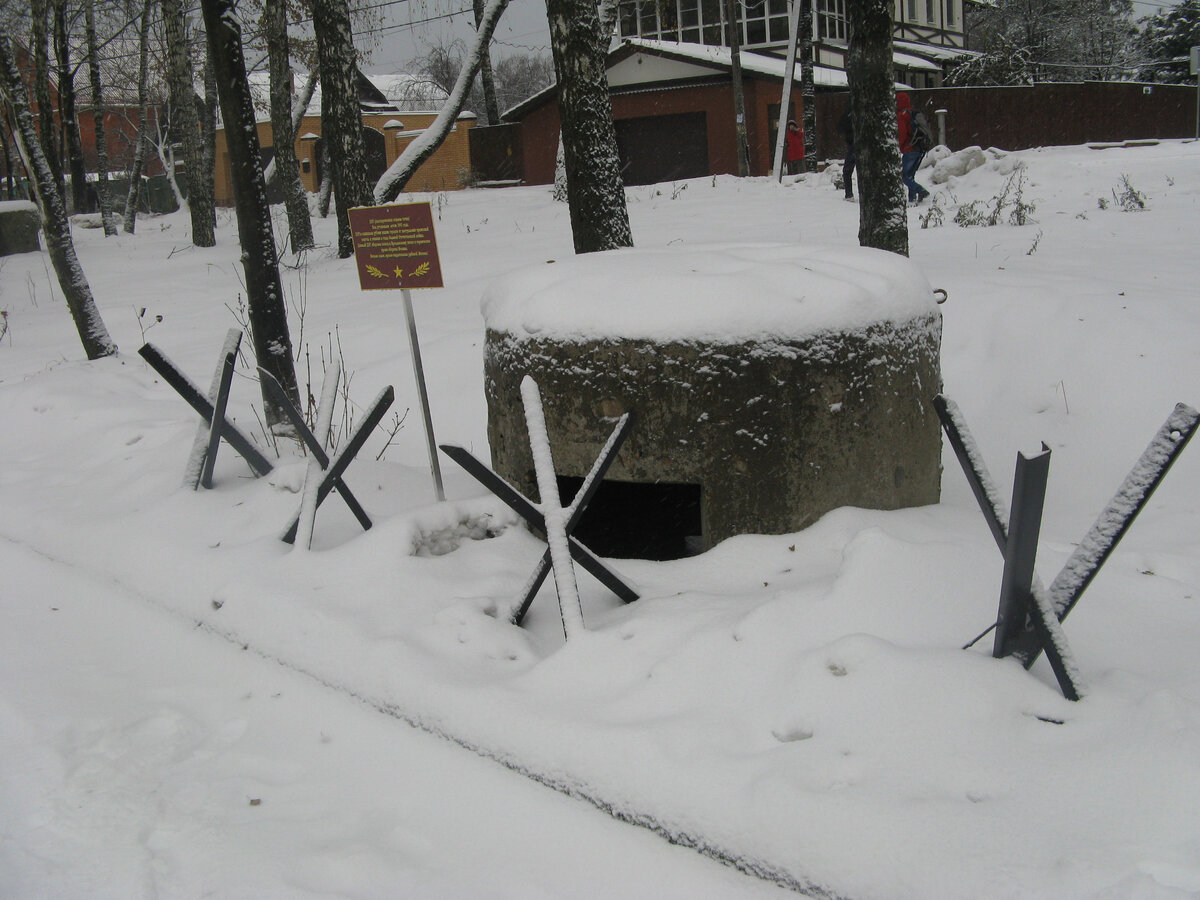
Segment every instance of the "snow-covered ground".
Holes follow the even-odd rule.
[[[359,291],[353,263],[332,257],[333,219],[316,223],[326,247],[284,271],[302,380],[319,396],[323,359],[343,359],[355,416],[388,383],[409,415],[390,446],[378,432],[345,477],[377,523],[364,534],[336,496],[320,508],[311,552],[292,550],[277,537],[299,505],[306,461],[288,446],[272,475],[255,481],[232,449],[222,447],[212,492],[179,486],[198,419],[134,352],[149,339],[206,388],[225,333],[240,317],[236,227],[224,212],[214,250],[191,248],[186,215],[141,219],[136,237],[76,228],[77,248],[121,357],[87,363],[43,253],[4,258],[0,267],[0,632],[0,896],[17,898],[144,897],[767,897],[785,886],[845,898],[1168,898],[1200,895],[1200,450],[1189,448],[1064,626],[1088,689],[1083,702],[1064,701],[1044,660],[1031,672],[989,656],[990,640],[959,650],[995,617],[1002,559],[949,448],[940,505],[898,512],[839,509],[798,535],[737,537],[687,561],[611,563],[644,597],[624,607],[582,572],[578,581],[588,630],[565,644],[550,584],[520,630],[503,617],[544,548],[465,473],[443,461],[448,503],[434,501],[399,294]],[[1006,496],[1017,450],[1053,449],[1038,567],[1051,580],[1177,402],[1200,404],[1199,142],[1128,148],[1056,148],[1005,156],[934,186],[937,205],[910,210],[912,257],[935,288],[945,288],[943,377]],[[431,195],[446,287],[413,295],[437,438],[486,457],[480,300],[498,275],[572,253],[567,213],[542,187]],[[858,214],[824,174],[791,183],[720,178],[628,190],[635,242],[644,249],[775,241],[855,247]],[[230,413],[261,442],[258,389],[241,367]],[[985,218],[1008,184],[1008,202],[995,228],[954,224],[960,206]],[[1018,189],[1028,224],[1008,224]],[[638,288],[614,266],[613,292]]]

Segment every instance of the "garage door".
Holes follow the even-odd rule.
[[[660,183],[710,175],[708,163],[706,114],[702,112],[624,119],[615,122],[616,133],[623,180],[625,186]]]

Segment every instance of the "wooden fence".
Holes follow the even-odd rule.
[[[1034,147],[1137,140],[1197,137],[1197,88],[1193,85],[1087,82],[1083,83],[1049,83],[1012,87],[937,88],[908,91],[914,106],[924,110],[937,135],[939,119],[937,110],[945,110],[945,142],[953,151],[974,145],[1017,151]],[[841,158],[844,145],[836,127],[848,101],[848,93],[817,94],[817,146],[819,158]]]

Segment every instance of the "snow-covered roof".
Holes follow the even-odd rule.
[[[683,62],[690,62],[715,70],[726,70],[732,67],[732,56],[729,47],[704,45],[692,43],[672,42],[638,38],[627,38],[609,56],[610,82],[614,62],[630,55],[629,48],[662,58],[668,58]],[[742,50],[740,54],[741,69],[745,72],[783,80],[786,70],[786,59]],[[821,87],[847,87],[848,83],[844,71],[824,66],[814,66],[814,83]]]
[[[412,112],[437,112],[442,108],[448,96],[445,91],[423,77],[404,73],[382,74],[364,74],[364,79],[377,94],[377,98],[360,97],[360,106],[366,111],[381,113]],[[257,120],[261,122],[269,121],[269,74],[265,72],[253,72],[248,78],[255,105]],[[321,107],[321,86],[319,80],[304,114],[311,116],[319,116]],[[298,72],[295,76],[295,87],[298,92],[307,78],[307,74]]]
[[[424,76],[405,73],[391,73],[389,74],[365,74],[365,76],[377,90],[402,112],[435,112],[440,110],[448,98],[448,92]]]
[[[811,245],[758,243],[641,249],[633,248],[569,256],[553,265],[535,264],[492,280],[481,303],[487,327],[520,340],[551,337],[568,342],[612,338],[664,341],[703,340],[730,343],[742,341],[790,341],[826,331],[861,329],[882,321],[904,323],[932,315],[936,309],[931,287],[919,268],[905,257],[879,250]],[[613,291],[613,271],[620,271],[637,290]]]
[[[906,41],[893,41],[893,46],[896,51],[907,54],[914,55],[930,60],[949,61],[964,57],[974,57],[980,55],[977,51],[970,50],[963,48],[942,46]]]

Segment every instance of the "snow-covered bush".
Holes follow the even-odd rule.
[[[989,160],[988,156],[979,146],[972,146],[948,155],[938,160],[934,166],[931,180],[936,184],[944,184],[954,177],[961,177],[969,172],[986,164]]]

